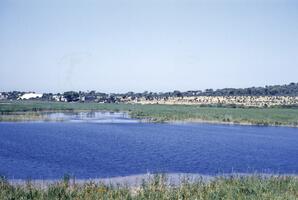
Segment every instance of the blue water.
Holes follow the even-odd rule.
[[[161,124],[139,123],[90,123],[86,122],[76,123],[47,122],[37,123],[28,123],[0,123],[0,174],[9,178],[22,179],[51,179],[60,178],[66,174],[74,175],[78,178],[100,178],[141,174],[149,172],[186,173],[195,173],[211,175],[226,173],[252,173],[256,172],[263,173],[298,174],[298,128],[272,127],[242,126],[199,124]]]

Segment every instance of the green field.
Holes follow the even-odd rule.
[[[255,200],[267,199],[268,200],[293,200],[298,199],[298,181],[297,177],[262,177],[258,176],[218,178],[211,181],[206,181],[198,180],[191,183],[188,179],[182,180],[180,184],[176,185],[171,185],[163,175],[155,175],[152,179],[146,180],[139,186],[134,187],[122,185],[108,185],[100,183],[88,182],[81,184],[77,184],[72,180],[66,178],[56,183],[51,184],[45,187],[36,186],[28,181],[26,185],[12,185],[4,179],[0,179],[0,199],[3,200],[21,199],[26,200],[70,200],[74,199],[79,200],[102,200],[106,199],[125,200],[189,200],[193,199],[202,200],[229,200],[233,199],[242,200],[246,199]]]
[[[224,123],[236,123],[266,125],[279,125],[298,126],[298,108],[238,108],[216,107],[203,107],[192,105],[151,105],[129,104],[110,104],[88,103],[70,103],[52,102],[30,101],[18,101],[14,102],[0,102],[0,120],[3,121],[32,120],[39,119],[40,114],[45,111],[89,111],[93,110],[108,111],[122,111],[129,112],[132,117],[148,120],[154,122],[185,121],[197,122],[202,121]]]

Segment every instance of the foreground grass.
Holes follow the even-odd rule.
[[[243,123],[265,125],[279,125],[298,126],[298,109],[294,108],[235,108],[213,107],[202,107],[194,105],[151,105],[129,104],[109,104],[87,103],[72,103],[52,102],[30,101],[17,101],[15,102],[0,103],[0,121],[14,121],[30,119],[31,120],[40,119],[40,112],[45,111],[90,111],[94,110],[105,111],[124,111],[129,112],[131,116],[135,118],[146,119],[155,122],[180,121],[203,121],[214,122],[237,123]]]
[[[172,200],[179,199],[202,199],[206,200],[227,199],[257,199],[255,200],[266,199],[270,200],[279,199],[286,199],[290,200],[298,199],[298,181],[297,177],[266,177],[255,176],[241,177],[219,178],[208,182],[200,180],[191,182],[186,179],[182,181],[179,185],[172,185],[167,181],[165,176],[161,175],[157,175],[152,178],[143,182],[142,186],[136,187],[131,187],[123,185],[106,185],[101,183],[87,182],[83,184],[77,184],[65,179],[61,181],[43,188],[36,186],[29,182],[25,185],[12,185],[4,179],[0,179],[0,200],[24,199],[39,200],[51,199],[60,200],[74,199],[78,200],[113,199],[147,200],[154,199],[167,199]]]

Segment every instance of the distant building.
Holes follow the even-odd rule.
[[[79,99],[79,101],[84,102],[85,102],[85,96],[80,96]]]
[[[63,102],[67,102],[67,99],[62,96],[64,95],[53,95],[53,99],[54,101]]]
[[[27,93],[23,94],[23,95],[19,97],[19,99],[24,100],[35,99],[40,98],[44,95],[41,94],[31,93]]]
[[[7,95],[6,95],[2,93],[0,93],[0,100],[4,100],[7,99]]]
[[[52,97],[54,101],[60,101],[60,96],[56,95],[52,95],[54,96]]]

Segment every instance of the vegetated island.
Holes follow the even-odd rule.
[[[62,180],[44,187],[35,185],[29,181],[24,184],[12,184],[4,178],[0,179],[0,199],[52,199],[76,199],[80,200],[91,199],[117,199],[121,200],[125,199],[129,200],[150,199],[200,199],[208,200],[221,199],[250,199],[254,200],[265,199],[298,199],[298,178],[294,176],[270,176],[264,177],[260,175],[245,176],[217,177],[209,181],[199,179],[192,181],[186,177],[178,184],[171,184],[165,175],[155,175],[155,176],[142,182],[142,184],[135,186],[131,186],[123,184],[113,184],[97,183],[93,181],[88,181],[80,184],[73,180],[66,177]]]
[[[236,89],[230,88],[215,90],[208,89],[204,91],[193,91],[181,92],[177,91],[165,93],[154,93],[150,92],[138,93],[131,92],[123,94],[107,94],[93,91],[89,92],[77,92],[71,91],[60,94],[39,94],[19,92],[1,92],[2,98],[0,102],[0,121],[12,121],[43,120],[43,112],[60,112],[97,111],[128,112],[131,117],[151,122],[204,122],[215,123],[269,125],[298,127],[298,83],[291,83],[287,85],[276,86],[256,87],[240,89]]]

